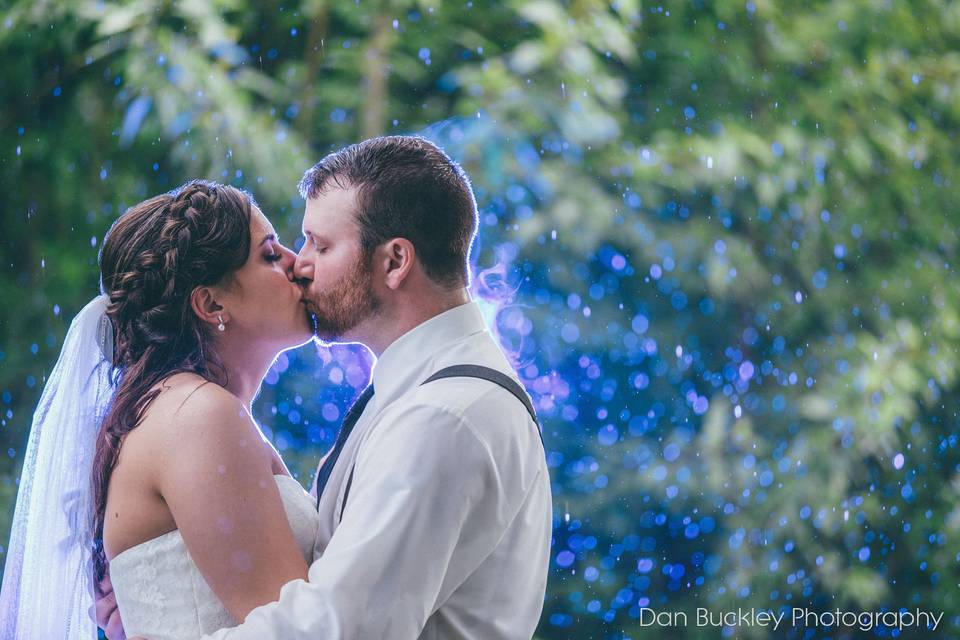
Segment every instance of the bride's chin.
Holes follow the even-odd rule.
[[[311,342],[314,337],[314,335],[312,331],[307,332],[298,338],[296,342],[291,348],[297,348],[305,345]]]
[[[314,336],[314,333],[311,327],[301,327],[295,334],[291,335],[287,345],[283,348],[285,350],[297,348],[306,344],[312,340]]]
[[[274,327],[278,332],[273,335],[274,344],[279,345],[279,353],[305,345],[314,338],[314,329],[312,320],[304,314],[303,316],[298,318],[296,322],[292,323],[286,327]]]

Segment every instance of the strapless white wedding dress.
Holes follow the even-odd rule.
[[[190,556],[180,533],[175,530],[133,547],[117,555],[110,563],[111,579],[126,635],[147,637],[151,640],[196,640],[202,635],[237,624],[207,584]],[[315,538],[319,524],[319,517],[313,499],[296,480],[288,476],[278,475],[276,479],[282,500],[295,538],[308,564],[312,563]]]

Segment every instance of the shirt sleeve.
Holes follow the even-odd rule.
[[[495,525],[511,511],[499,502],[503,486],[489,449],[462,417],[432,405],[412,405],[382,419],[359,451],[349,498],[342,519],[322,557],[315,561],[308,572],[309,581],[297,580],[282,587],[279,601],[253,609],[242,625],[206,636],[203,640],[334,640],[364,638],[416,639],[421,633],[427,620],[495,547],[503,528]]]

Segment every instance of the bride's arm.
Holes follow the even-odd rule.
[[[191,394],[174,415],[156,461],[157,488],[168,506],[193,560],[208,584],[236,620],[242,621],[253,608],[278,599],[281,587],[291,580],[307,578],[307,565],[293,537],[273,473],[271,449],[238,399],[220,387],[206,383]]]

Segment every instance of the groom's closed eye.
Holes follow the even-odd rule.
[[[328,243],[324,238],[316,236],[308,232],[304,236],[307,243],[318,252],[322,253],[326,251],[328,247]]]

